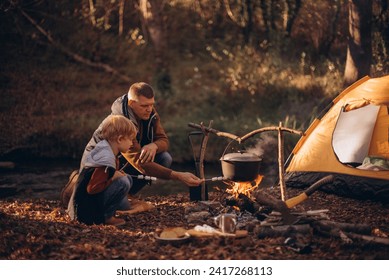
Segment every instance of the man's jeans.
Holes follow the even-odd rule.
[[[172,159],[171,155],[167,152],[163,152],[162,153],[158,153],[155,157],[154,162],[159,164],[167,168],[170,168],[172,164]],[[139,192],[149,181],[144,180],[135,178],[133,178],[133,184],[129,192],[129,194],[133,195]],[[141,173],[135,168],[130,164],[128,164],[124,170],[126,174],[133,175],[141,175]],[[124,157],[121,157],[121,165],[126,163]]]

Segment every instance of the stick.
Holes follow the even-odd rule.
[[[238,139],[240,139],[239,137],[233,134],[225,132],[222,132],[212,128],[208,127],[204,127],[198,124],[190,123],[188,123],[188,126],[194,128],[198,129],[203,131],[210,132],[218,136],[220,136],[228,138],[235,140],[237,140],[239,143]]]
[[[255,130],[248,133],[239,139],[242,142],[251,137],[257,134],[264,132],[273,131],[277,131],[279,130],[287,132],[294,134],[302,135],[305,134],[301,131],[299,131],[284,127],[277,127],[273,126],[271,127],[267,127]]]
[[[380,244],[381,245],[389,246],[389,238],[379,237],[365,235],[354,233],[346,233],[347,236],[353,239],[357,239],[362,241],[366,241],[368,243]]]
[[[293,233],[297,233],[305,235],[311,235],[312,233],[312,229],[309,224],[303,224],[301,225],[294,225],[272,226],[260,226],[256,227],[255,232],[258,238],[275,237],[281,237],[281,236],[285,237],[289,236]]]
[[[282,128],[282,122],[279,123],[278,132],[278,160],[279,174],[280,188],[281,196],[281,200],[284,201],[286,200],[286,190],[284,178],[284,152],[283,154],[284,147],[284,143],[283,136],[281,128]]]
[[[319,228],[320,230],[329,231],[333,229],[339,229],[345,232],[352,232],[362,234],[370,234],[372,230],[372,227],[368,225],[364,224],[359,224],[345,223],[335,222],[327,220],[322,220],[324,221],[318,221],[313,223],[314,228]]]
[[[193,123],[188,123],[188,126],[194,128],[202,130],[203,129],[208,132],[210,132],[218,136],[229,138],[233,140],[236,140],[239,144],[243,142],[249,138],[257,134],[264,132],[275,131],[279,131],[279,130],[283,131],[300,135],[303,135],[303,133],[304,132],[291,129],[284,127],[277,127],[271,126],[273,127],[267,127],[255,130],[248,133],[242,137],[240,137],[234,134],[226,132],[222,132],[212,128],[203,128],[201,125]]]
[[[207,132],[202,128],[203,134],[204,132],[204,137],[202,141],[200,153],[199,164],[199,171],[200,179],[204,179],[205,179],[204,166],[204,164],[205,152],[209,136],[209,133]],[[205,180],[203,180],[203,182],[201,184],[201,200],[206,200],[206,185]],[[210,130],[213,121],[211,120],[208,127]]]

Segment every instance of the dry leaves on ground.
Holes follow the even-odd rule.
[[[150,211],[141,213],[126,217],[127,223],[121,227],[98,225],[88,226],[69,220],[64,209],[60,208],[59,201],[40,199],[7,198],[0,201],[0,259],[142,259],[304,259],[389,259],[389,246],[379,245],[361,241],[349,243],[343,241],[339,238],[313,234],[309,245],[311,250],[307,253],[299,253],[290,249],[285,243],[285,237],[259,239],[252,230],[247,237],[239,239],[220,237],[203,238],[198,239],[192,238],[180,245],[159,243],[154,237],[154,232],[169,227],[183,227],[187,229],[194,227],[185,219],[185,207],[195,203],[189,201],[187,193],[175,195],[146,197],[146,200],[153,203],[156,207]],[[389,232],[389,206],[379,202],[363,201],[340,197],[318,191],[307,201],[297,207],[297,210],[328,209],[331,220],[341,222],[367,224],[373,227],[377,236],[380,234],[384,236]],[[215,193],[210,193],[210,199],[215,199]],[[299,190],[291,190],[297,194]]]

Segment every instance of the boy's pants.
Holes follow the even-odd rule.
[[[115,210],[127,210],[131,209],[129,201],[127,196],[130,191],[132,187],[133,181],[131,176],[127,175],[114,180],[107,188],[106,190],[101,193],[102,197],[104,212],[104,217],[107,219],[115,215]]]

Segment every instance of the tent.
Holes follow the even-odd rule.
[[[326,111],[318,118],[314,120],[294,148],[286,163],[285,182],[288,187],[305,188],[328,174],[332,174],[336,177],[333,183],[322,187],[322,190],[340,195],[362,199],[389,201],[389,75],[377,78],[364,77],[346,89],[334,99]]]

